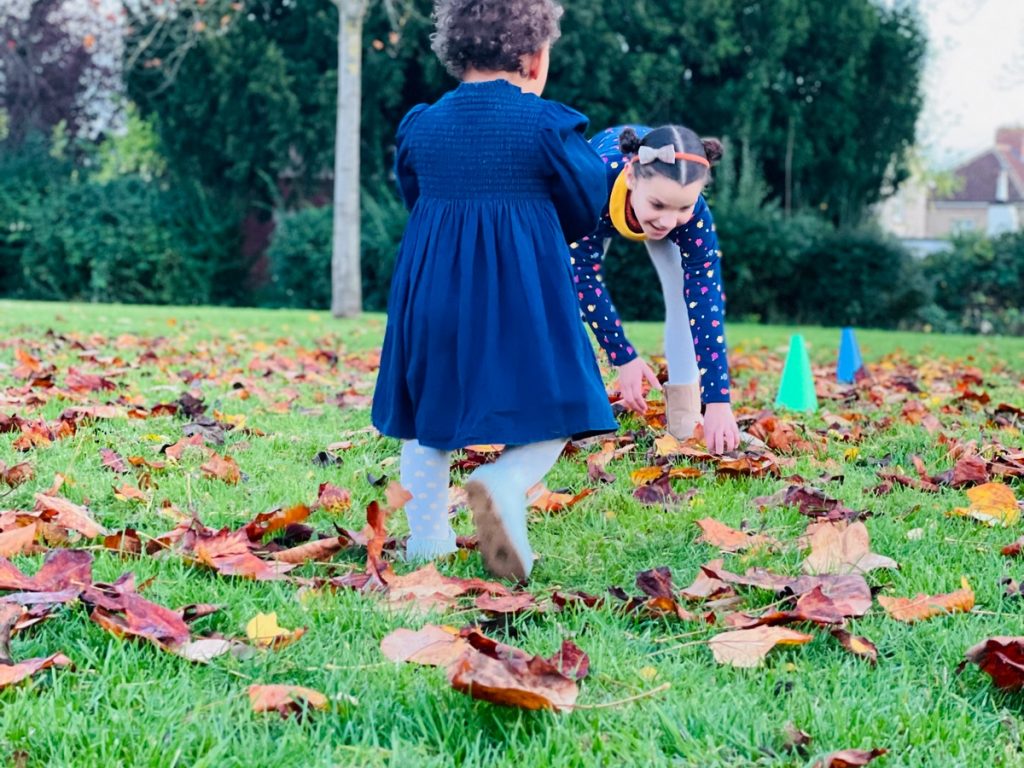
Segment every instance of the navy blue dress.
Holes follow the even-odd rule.
[[[463,84],[432,105],[418,105],[402,120],[397,137],[396,172],[402,196],[411,213],[398,254],[390,294],[387,327],[372,413],[373,423],[383,434],[446,450],[484,443],[524,444],[617,429],[588,338],[579,317],[567,242],[594,230],[606,199],[604,163],[584,139],[586,117],[566,107],[525,93],[505,80]]]

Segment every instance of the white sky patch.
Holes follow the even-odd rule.
[[[996,128],[1005,125],[1024,125],[1024,0],[919,0],[929,39],[929,56],[925,74],[926,103],[918,129],[918,139],[928,159],[938,167],[948,167],[993,145]]]

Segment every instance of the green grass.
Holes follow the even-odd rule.
[[[670,690],[630,704],[563,715],[524,712],[480,703],[449,689],[442,670],[387,663],[379,651],[380,638],[396,627],[469,622],[474,614],[419,616],[389,612],[378,600],[349,592],[300,595],[294,585],[228,579],[169,558],[123,559],[96,551],[95,578],[111,581],[127,570],[152,581],[147,598],[174,607],[196,602],[220,603],[225,609],[196,623],[196,630],[240,635],[255,612],[276,611],[282,626],[309,628],[297,644],[244,661],[220,658],[207,666],[193,665],[147,644],[116,639],[91,622],[80,605],[13,638],[16,659],[63,651],[77,669],[44,674],[0,694],[0,761],[22,750],[32,766],[619,766],[809,766],[826,752],[846,748],[887,747],[877,766],[1024,766],[1024,696],[1000,693],[976,668],[953,674],[967,647],[989,636],[1024,634],[1024,603],[1002,597],[1001,577],[1023,578],[1021,563],[1002,558],[998,549],[1021,532],[986,528],[944,513],[966,502],[961,490],[929,494],[902,488],[882,498],[867,493],[878,482],[868,459],[888,456],[914,474],[908,456],[919,453],[933,473],[950,467],[944,448],[923,430],[896,419],[890,429],[866,429],[857,460],[844,460],[849,444],[829,440],[826,456],[798,456],[793,470],[812,481],[828,470],[846,475],[825,489],[851,507],[869,509],[873,550],[898,560],[900,571],[870,573],[869,582],[895,596],[952,591],[966,575],[977,593],[977,611],[907,626],[887,618],[878,605],[850,629],[875,641],[882,657],[874,668],[849,655],[823,633],[807,647],[774,650],[760,669],[717,666],[703,642],[719,629],[623,616],[609,606],[598,610],[522,617],[495,635],[533,653],[551,654],[567,635],[590,654],[592,673],[580,686],[583,705],[620,700],[670,682]],[[367,409],[338,408],[332,398],[344,389],[372,393],[372,377],[345,363],[309,383],[251,373],[249,361],[320,348],[359,356],[380,345],[383,316],[340,322],[314,312],[0,303],[0,394],[13,385],[14,346],[26,348],[57,366],[59,385],[69,366],[97,373],[89,354],[135,362],[140,353],[137,339],[164,338],[155,350],[166,367],[127,368],[118,389],[147,405],[174,400],[188,388],[177,374],[185,369],[212,375],[193,385],[221,413],[242,415],[266,437],[231,433],[220,452],[234,455],[248,480],[235,487],[201,477],[196,457],[155,476],[154,502],[147,506],[117,501],[112,486],[121,480],[100,466],[100,448],[158,459],[157,448],[182,436],[178,418],[100,421],[51,446],[22,454],[12,449],[13,434],[0,435],[0,462],[33,461],[37,478],[0,499],[0,508],[29,508],[58,472],[66,476],[65,496],[88,505],[104,525],[158,534],[174,526],[157,512],[162,498],[194,511],[210,526],[239,525],[261,511],[315,499],[318,483],[330,482],[353,490],[353,509],[340,517],[317,511],[311,521],[321,531],[336,523],[358,528],[365,503],[382,495],[367,474],[397,475],[397,441],[359,435],[339,466],[316,467],[313,456],[344,433],[370,424]],[[683,587],[718,550],[697,541],[696,519],[710,515],[738,528],[742,520],[791,541],[808,522],[791,508],[759,513],[750,501],[783,485],[772,479],[717,479],[710,473],[676,488],[698,487],[693,501],[667,510],[634,501],[628,470],[646,464],[641,451],[608,466],[619,479],[565,513],[535,518],[530,532],[540,559],[529,589],[538,594],[555,587],[600,592],[614,584],[632,590],[637,571],[667,564]],[[896,352],[922,364],[960,358],[986,372],[983,387],[995,402],[1024,402],[1024,340],[858,331],[869,364]],[[784,354],[791,331],[804,332],[815,364],[834,363],[837,329],[729,326],[730,347],[754,358]],[[331,711],[299,720],[251,713],[245,689],[253,682],[308,685],[337,700]],[[1021,434],[987,426],[983,408],[968,403],[963,414],[939,414],[948,435],[1020,445]],[[798,574],[802,555],[792,545],[777,554],[725,555],[730,571],[760,565]],[[289,387],[298,396],[287,413],[274,413],[256,396],[238,400],[231,385],[238,376],[260,384],[273,402]],[[770,407],[778,373],[739,370],[736,391],[758,378],[751,408]],[[588,484],[583,457],[558,463],[548,485],[578,489]],[[806,758],[782,753],[783,727],[790,720],[814,737]],[[659,325],[630,324],[634,342],[647,354],[658,352]],[[453,575],[484,575],[476,555],[440,565]],[[858,405],[871,420],[900,414],[899,402],[876,409]],[[50,420],[75,403],[54,399],[39,410]],[[922,395],[935,413],[950,398],[938,391]],[[41,556],[15,558],[18,566],[33,573]],[[465,513],[456,524],[462,533],[472,529]],[[340,554],[339,564],[354,563],[357,555]]]

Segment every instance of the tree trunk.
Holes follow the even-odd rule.
[[[336,318],[357,315],[362,309],[360,258],[360,137],[362,29],[367,0],[337,0],[339,12],[338,61],[338,80],[333,211],[332,284],[331,312]]]

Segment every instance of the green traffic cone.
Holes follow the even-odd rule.
[[[775,402],[775,406],[797,411],[815,412],[818,406],[809,358],[802,336],[798,334],[792,336],[781,380],[779,392]]]

